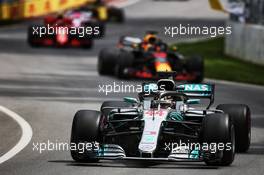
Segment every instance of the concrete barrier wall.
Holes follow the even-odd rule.
[[[236,22],[228,21],[227,24],[228,26],[232,26],[232,34],[226,36],[225,53],[228,55],[235,57],[252,62],[259,64],[263,64],[264,66],[264,26],[259,25],[245,24],[238,23]]]

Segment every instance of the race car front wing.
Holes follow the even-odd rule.
[[[94,152],[95,158],[103,160],[133,160],[138,161],[142,160],[147,161],[164,161],[183,162],[202,162],[206,159],[216,160],[219,159],[220,155],[215,153],[213,157],[208,151],[208,153],[199,151],[200,150],[190,150],[192,151],[185,150],[185,152],[171,152],[169,156],[167,157],[142,157],[142,154],[141,157],[127,157],[125,152],[123,148],[121,146],[113,144],[105,144],[100,146],[100,149]]]

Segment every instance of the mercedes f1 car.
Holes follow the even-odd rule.
[[[249,106],[242,104],[220,104],[214,109],[210,108],[214,101],[214,84],[181,84],[177,85],[172,79],[161,79],[156,83],[146,83],[142,85],[142,92],[138,93],[138,98],[125,97],[123,101],[107,101],[102,104],[100,111],[90,110],[81,110],[76,113],[73,120],[71,136],[71,145],[77,145],[84,143],[91,143],[92,146],[84,151],[78,151],[78,149],[71,149],[71,156],[75,161],[86,162],[96,162],[103,159],[120,160],[181,161],[199,161],[204,162],[208,165],[227,166],[233,162],[236,152],[246,152],[249,148],[250,144],[251,126],[251,116]],[[203,99],[208,99],[209,103],[204,107],[194,107]]]
[[[52,46],[65,47],[69,46],[72,47],[76,47],[91,48],[93,45],[93,39],[101,38],[104,34],[105,27],[103,23],[94,18],[92,12],[87,12],[89,11],[84,12],[72,10],[70,10],[62,15],[61,14],[54,16],[48,16],[44,18],[44,25],[34,26],[30,26],[28,29],[28,42],[32,47],[43,46]]]
[[[99,54],[98,61],[98,71],[100,75],[114,75],[120,78],[137,78],[158,79],[158,73],[165,71],[174,71],[178,72],[176,80],[181,80],[198,83],[198,82],[202,82],[204,75],[204,62],[202,57],[198,56],[186,57],[179,53],[175,47],[171,48],[165,43],[160,40],[154,32],[148,32],[146,36],[143,39],[125,36],[120,38],[120,41],[117,48],[106,48],[102,50]]]

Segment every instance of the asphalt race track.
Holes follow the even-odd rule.
[[[106,95],[99,91],[98,86],[115,82],[119,84],[123,83],[115,78],[99,76],[96,69],[98,51],[105,47],[114,47],[120,35],[143,35],[146,30],[157,30],[163,32],[164,25],[175,25],[181,23],[199,25],[219,26],[224,25],[225,16],[217,13],[212,13],[206,5],[206,0],[179,1],[155,1],[145,0],[126,8],[128,17],[126,24],[108,24],[106,38],[96,41],[93,50],[76,49],[30,48],[26,42],[26,32],[27,24],[24,23],[8,27],[0,28],[0,105],[4,106],[15,112],[25,119],[32,126],[33,136],[29,145],[14,157],[0,165],[0,175],[10,175],[23,174],[28,175],[45,174],[89,174],[93,175],[106,174],[112,175],[121,174],[149,174],[153,175],[186,174],[206,175],[219,174],[230,174],[239,175],[244,174],[257,175],[264,174],[264,97],[264,87],[216,82],[216,104],[225,103],[245,103],[250,106],[252,113],[252,143],[249,152],[245,154],[237,154],[234,163],[229,167],[209,167],[202,163],[162,163],[147,165],[140,163],[103,161],[99,163],[85,164],[78,164],[72,161],[69,151],[45,151],[41,153],[33,149],[33,143],[42,142],[69,142],[72,121],[74,113],[80,109],[99,109],[102,101],[112,99],[117,99],[129,95],[136,95],[127,93],[113,93]],[[19,140],[22,133],[17,123],[5,114],[0,112],[0,157],[12,148]],[[163,35],[164,39],[170,42],[201,38],[198,36],[189,36],[171,39]],[[127,84],[138,84],[142,81],[126,81]],[[153,8],[148,7],[153,3]]]

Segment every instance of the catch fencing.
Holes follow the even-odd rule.
[[[225,53],[228,55],[255,63],[264,65],[264,0],[229,0],[232,2],[245,2],[245,23],[239,22],[238,17],[231,15],[231,20],[227,22],[227,25],[232,27],[232,35],[226,36],[225,47]]]
[[[243,2],[245,5],[245,21],[246,23],[255,24],[259,24],[264,25],[264,0],[228,0],[231,2]],[[236,21],[237,21],[237,18],[233,15],[231,15],[231,20]]]

